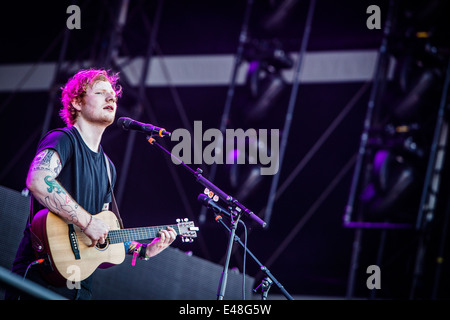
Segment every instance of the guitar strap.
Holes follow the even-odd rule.
[[[123,229],[124,228],[122,219],[121,218],[118,208],[115,198],[114,194],[111,180],[111,176],[110,165],[108,157],[104,153],[107,170],[109,185],[111,194],[112,210],[118,219],[121,229]]]

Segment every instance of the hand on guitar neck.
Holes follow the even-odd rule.
[[[160,230],[159,234],[161,235],[153,240],[147,247],[146,254],[148,257],[152,257],[158,254],[169,246],[176,238],[176,232],[173,228],[169,226],[166,230]]]

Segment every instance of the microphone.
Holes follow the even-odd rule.
[[[127,117],[122,117],[117,120],[117,125],[121,128],[125,130],[135,130],[144,133],[152,135],[158,135],[161,137],[167,136],[171,137],[171,133],[166,131],[164,128],[162,128],[149,124],[142,123]]]
[[[228,215],[230,215],[231,214],[219,205],[211,198],[209,197],[205,194],[199,194],[198,199],[199,202],[206,207],[209,208],[213,209],[216,213],[224,213]]]
[[[208,208],[212,209],[216,212],[221,212],[229,215],[231,214],[219,205],[212,199],[205,194],[199,194],[198,199],[198,201]],[[251,211],[247,209],[246,210],[242,210],[238,207],[236,207],[237,210],[244,211],[245,214],[253,220],[264,228],[266,227],[266,223],[262,220],[255,214]]]

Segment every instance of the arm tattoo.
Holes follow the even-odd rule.
[[[54,189],[56,189],[56,193],[60,194],[61,192],[65,193],[62,189],[58,182],[50,176],[46,176],[44,179],[45,183],[49,186],[47,190],[50,194]]]
[[[47,190],[50,194],[50,196],[46,196],[43,202],[43,204],[53,212],[60,214],[64,213],[68,215],[70,220],[77,223],[78,219],[77,214],[75,210],[78,206],[69,196],[61,186],[55,179],[50,176],[46,176],[44,179],[45,183],[49,186]]]
[[[48,150],[47,154],[44,156],[41,162],[42,165],[45,165],[50,166],[50,162],[51,158],[54,153],[54,151],[52,150]]]
[[[68,220],[72,221],[73,222],[77,222],[78,218],[75,210],[69,205],[65,205],[62,201],[62,200],[61,196],[56,193],[55,193],[52,198],[49,196],[45,197],[44,202],[45,206],[53,212],[53,213],[60,214],[64,212],[69,216]]]
[[[57,165],[54,169],[55,174],[58,175],[59,175],[60,171],[61,173],[62,167],[61,163],[58,159],[57,161]]]
[[[31,170],[33,171],[40,170],[44,170],[51,171],[50,165],[51,159],[55,151],[49,149],[44,155],[42,152],[38,155],[37,155],[32,164]],[[59,160],[58,162],[58,166],[54,169],[55,173],[56,171],[60,166]]]

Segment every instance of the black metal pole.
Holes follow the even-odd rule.
[[[0,283],[2,283],[9,287],[10,287],[32,296],[38,299],[47,300],[67,300],[67,299],[56,293],[46,288],[41,286],[30,280],[22,278],[18,275],[13,273],[9,270],[0,267]]]
[[[117,58],[119,53],[119,49],[122,43],[122,39],[123,29],[126,23],[129,5],[129,0],[122,0],[119,6],[118,11],[117,19],[115,21],[108,48],[105,58],[105,65],[108,66],[114,64]]]
[[[375,110],[379,103],[382,86],[385,79],[389,61],[388,56],[388,41],[391,31],[394,15],[394,1],[390,0],[384,31],[384,34],[378,54],[378,58],[372,88],[364,121],[364,125],[359,148],[357,162],[356,162],[348,200],[344,217],[344,224],[351,222],[355,204],[356,195],[359,190],[361,183],[361,174],[367,151],[367,146],[370,132],[373,121]]]
[[[227,282],[229,264],[231,256],[232,249],[234,241],[237,225],[241,215],[237,215],[237,219],[231,219],[231,228],[228,245],[227,248],[226,258],[221,276],[219,283],[218,291],[217,296],[217,300],[223,300],[225,293]]]
[[[428,165],[424,184],[423,191],[416,223],[416,229],[419,230],[424,226],[426,220],[431,220],[429,216],[427,219],[424,218],[424,213],[432,211],[430,203],[426,204],[427,201],[431,202],[429,198],[434,197],[434,194],[430,195],[430,191],[433,177],[438,173],[435,167],[437,160],[436,160],[438,152],[441,152],[440,148],[441,146],[441,136],[444,125],[445,118],[444,117],[446,110],[448,89],[450,85],[450,59],[448,62],[445,80],[440,105],[438,112],[435,129],[432,146],[431,147]]]
[[[375,75],[364,122],[364,126],[360,141],[360,145],[350,188],[349,196],[343,219],[344,227],[352,222],[355,205],[355,201],[361,185],[361,178],[362,172],[367,155],[367,146],[370,132],[373,121],[375,109],[378,107],[381,94],[386,77],[387,69],[389,61],[388,56],[388,42],[392,27],[395,15],[395,0],[390,0],[389,5],[388,12],[385,24],[383,37],[379,51]],[[363,233],[363,228],[357,228],[352,246],[352,253],[347,287],[346,298],[351,299],[354,293],[355,280],[359,262],[359,256],[361,248],[361,241]],[[357,219],[361,220],[361,210],[359,210]],[[365,172],[363,179],[367,179],[367,172]]]
[[[386,229],[381,229],[380,241],[378,251],[376,263],[377,266],[381,266],[379,267],[381,268],[383,260],[384,252],[386,241],[388,230]],[[371,299],[375,299],[376,298],[377,290],[375,287],[374,289],[372,289],[370,296]]]
[[[450,85],[450,59],[448,60],[446,74],[438,112],[433,140],[430,152],[426,175],[424,183],[420,205],[416,224],[416,228],[418,232],[418,245],[410,295],[410,299],[415,299],[417,290],[421,285],[424,269],[424,261],[427,249],[427,238],[430,232],[431,224],[434,218],[434,213],[437,200],[437,195],[439,191],[440,179],[444,158],[445,150],[448,138],[448,124],[445,118],[446,108],[448,103],[447,98],[448,92]]]
[[[220,131],[224,133],[228,122],[236,84],[236,80],[238,71],[241,64],[244,50],[244,46],[247,40],[248,36],[248,27],[250,19],[253,3],[254,0],[247,0],[247,3],[243,21],[239,38],[239,42],[236,54],[235,56],[233,69],[229,87],[228,88],[224,109],[221,119],[220,127]],[[209,174],[209,180],[214,181],[217,169],[217,164],[213,163],[211,170]],[[202,207],[199,217],[199,222],[202,223],[206,220],[206,209]]]
[[[441,283],[441,279],[440,279],[443,267],[444,258],[447,239],[447,233],[450,220],[450,197],[447,202],[447,206],[445,212],[444,221],[442,225],[442,232],[440,236],[440,242],[436,260],[436,269],[431,297],[433,300],[438,299],[439,293],[439,288]]]
[[[50,95],[48,103],[41,132],[41,139],[45,134],[49,128],[51,117],[53,113],[55,103],[57,88],[54,87],[61,71],[61,67],[66,54],[70,36],[70,30],[66,28],[64,35],[63,41],[58,60],[55,70],[53,78],[53,83],[50,89]]]
[[[150,39],[148,45],[140,80],[139,87],[138,98],[142,101],[138,101],[136,111],[137,115],[140,114],[143,108],[139,106],[143,104],[147,101],[145,94],[146,81],[150,66],[150,62],[152,57],[161,18],[163,5],[164,0],[159,0],[158,3],[155,15],[155,19],[153,24],[153,28],[151,31]],[[123,196],[125,183],[128,179],[126,178],[130,164],[131,159],[132,151],[134,144],[136,134],[135,130],[129,134],[126,151],[124,155],[123,166],[121,172],[121,177],[119,181],[119,185],[117,189],[117,201],[120,206],[120,204]]]
[[[295,72],[293,82],[289,103],[285,118],[284,127],[282,133],[282,139],[280,147],[278,163],[278,172],[273,177],[269,193],[268,201],[266,208],[264,219],[269,227],[269,225],[276,196],[276,191],[281,173],[284,155],[287,143],[291,124],[296,103],[300,78],[300,73],[303,60],[308,44],[316,2],[315,0],[311,0],[310,3],[304,29],[303,36],[299,53]]]

